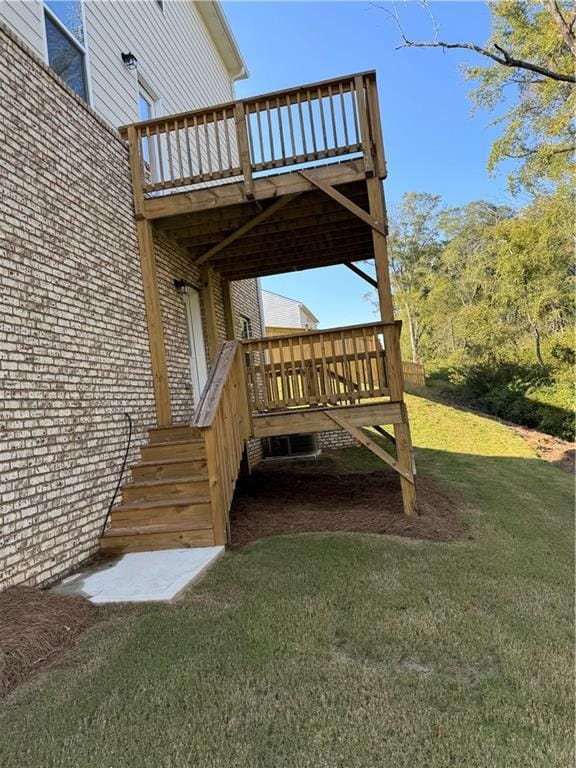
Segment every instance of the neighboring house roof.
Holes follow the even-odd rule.
[[[202,0],[196,2],[197,8],[233,80],[246,79],[249,73],[244,60],[226,17],[218,0]]]
[[[266,327],[297,328],[316,328],[319,321],[316,317],[302,302],[277,294],[262,289],[262,299],[264,319],[264,323]]]

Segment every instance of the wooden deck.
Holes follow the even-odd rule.
[[[113,513],[112,526],[102,544],[117,551],[129,548],[125,522],[135,520],[133,541],[158,546],[197,545],[226,542],[228,511],[247,438],[256,436],[346,429],[396,470],[400,477],[405,513],[416,514],[413,456],[404,393],[399,323],[395,321],[388,269],[386,212],[382,184],[386,172],[375,72],[362,73],[130,125],[120,130],[129,144],[135,209],[146,306],[158,427],[167,432],[152,431],[149,446],[133,477],[152,478],[127,492],[129,510]],[[238,343],[230,295],[231,281],[343,263],[378,290],[380,321],[366,325]],[[193,428],[184,441],[177,438],[183,427],[172,424],[164,336],[154,254],[154,229],[162,231],[182,247],[203,275],[203,300],[212,371]],[[370,440],[358,427],[389,425],[396,452],[394,458]],[[215,282],[221,281],[229,341],[220,349],[214,298]],[[375,259],[376,281],[358,262]],[[178,510],[174,507],[174,496],[184,495]],[[168,438],[157,446],[158,433]],[[161,516],[167,529],[158,531]],[[160,518],[150,512],[162,507]],[[209,531],[204,525],[209,510]]]

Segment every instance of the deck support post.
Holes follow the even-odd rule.
[[[161,303],[158,289],[156,263],[152,225],[148,220],[140,219],[135,222],[138,240],[148,333],[150,354],[155,400],[157,425],[161,427],[170,426],[172,419],[164,336],[161,310]]]
[[[406,473],[400,477],[404,512],[408,517],[416,514],[416,495],[413,469],[414,465],[412,446],[407,414],[403,401],[404,391],[401,354],[398,327],[387,326],[384,331],[386,369],[391,401],[401,402],[403,407],[403,421],[393,425],[398,462]],[[389,323],[394,321],[394,313],[390,280],[386,237],[372,227],[372,234],[378,289],[379,306],[382,320]],[[382,182],[376,175],[366,179],[369,201],[370,215],[381,222],[386,222],[386,212]]]
[[[216,276],[212,268],[204,266],[201,270],[201,281],[202,285],[201,292],[201,297],[205,315],[207,335],[207,343],[211,364],[214,359],[218,350],[219,344],[219,338],[216,314],[215,283]]]
[[[237,337],[237,333],[233,299],[231,287],[231,281],[226,279],[222,279],[223,306],[227,340],[235,340]]]

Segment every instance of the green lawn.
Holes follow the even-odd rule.
[[[573,509],[572,478],[536,457],[512,430],[486,419],[412,396],[410,405],[419,472],[431,475],[464,502],[467,537],[456,543],[428,543],[360,535],[315,535],[274,538],[225,557],[178,605],[121,609],[90,633],[61,668],[51,671],[17,699],[0,717],[0,765],[4,768],[189,768],[324,768],[435,768],[442,766],[501,768],[562,767],[572,766],[573,698]],[[346,461],[358,463],[359,453],[353,450]],[[362,454],[367,465],[372,466],[372,455]]]

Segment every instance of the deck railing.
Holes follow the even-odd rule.
[[[121,133],[128,138],[142,193],[149,194],[235,177],[243,179],[250,194],[253,175],[292,166],[362,154],[368,174],[385,175],[375,72],[368,72],[299,87],[180,114],[156,118],[120,128]]]
[[[202,431],[205,441],[207,466],[214,535],[216,544],[223,544],[229,540],[229,511],[242,458],[245,441],[250,436],[250,414],[248,408],[245,378],[240,343],[228,340],[221,345],[212,365],[209,378],[197,407],[193,425]]]
[[[249,402],[253,412],[258,413],[280,410],[292,407],[354,404],[364,399],[388,395],[388,388],[383,343],[383,330],[386,325],[392,325],[399,334],[401,324],[380,322],[369,324],[243,341]]]

